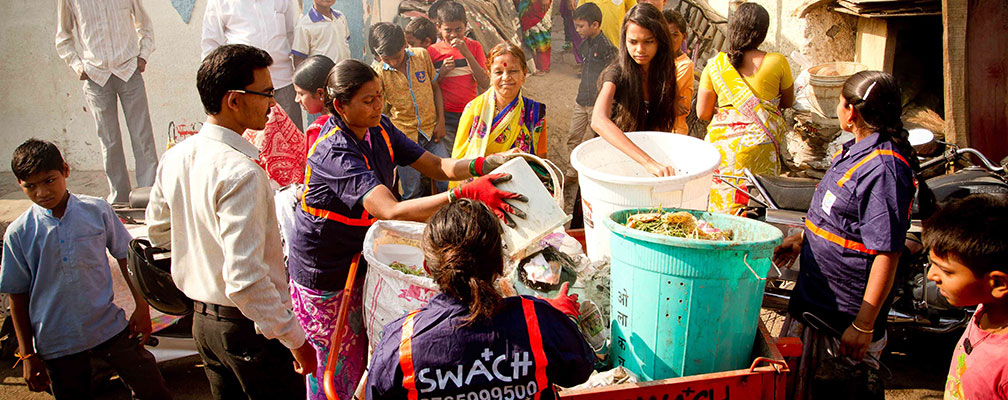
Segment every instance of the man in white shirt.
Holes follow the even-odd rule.
[[[264,129],[274,94],[269,68],[272,60],[265,51],[246,45],[226,45],[213,50],[203,61],[197,73],[197,88],[208,116],[199,133],[169,149],[164,155],[151,191],[146,217],[151,244],[172,250],[172,278],[181,291],[195,302],[193,333],[215,398],[265,398],[292,399],[305,397],[304,379],[295,373],[307,374],[316,369],[316,354],[293,314],[272,192],[266,172],[255,162],[259,150],[238,133],[248,129]]]
[[[299,16],[297,7],[293,0],[208,0],[203,19],[201,50],[204,58],[216,47],[227,44],[247,44],[267,51],[273,59],[270,72],[275,90],[275,100],[295,123],[299,130],[303,131],[302,113],[300,107],[295,101],[295,91],[293,87],[293,75],[294,67],[290,56],[296,23]]]
[[[151,21],[138,0],[58,0],[58,23],[55,41],[57,52],[82,81],[86,102],[95,120],[97,133],[102,144],[102,154],[110,190],[107,200],[112,203],[127,203],[131,186],[124,154],[116,101],[121,102],[134,155],[137,185],[141,187],[150,186],[153,182],[158,162],[144,81],[141,74],[145,69],[147,60],[154,49],[154,41]]]

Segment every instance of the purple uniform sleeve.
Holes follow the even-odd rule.
[[[363,200],[366,194],[376,187],[382,184],[376,174],[368,168],[363,156],[359,153],[348,148],[334,146],[325,156],[324,161],[311,166],[311,182],[319,182],[328,186],[348,208],[352,208]]]
[[[858,197],[861,201],[859,207],[861,234],[867,249],[883,252],[900,251],[904,245],[906,231],[909,227],[909,209],[915,190],[910,169],[904,165],[894,165],[900,161],[889,159],[877,165],[863,176],[857,185]]]

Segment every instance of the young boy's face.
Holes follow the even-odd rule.
[[[442,40],[450,44],[455,38],[464,38],[466,22],[464,21],[446,21],[444,22],[438,23],[438,29]]]
[[[577,34],[583,38],[583,39],[587,39],[596,35],[600,32],[600,24],[597,22],[590,22],[583,20],[575,19],[574,23]]]
[[[681,46],[684,39],[685,38],[683,32],[681,32],[675,24],[668,24],[670,36],[670,40],[671,48],[675,51],[681,50]]]
[[[405,51],[406,47],[404,47],[395,52],[391,55],[382,55],[380,54],[377,56],[378,60],[398,70],[406,57]]]
[[[23,191],[30,200],[36,204],[42,207],[50,210],[58,207],[67,195],[66,180],[69,174],[69,167],[64,163],[63,170],[52,170],[40,172],[30,176],[24,180],[19,180],[19,184]]]
[[[428,47],[428,46],[433,43],[429,43],[429,39],[419,40],[411,34],[407,33],[405,35],[408,45],[412,47],[417,47],[424,48]]]
[[[991,291],[983,278],[975,275],[973,271],[964,265],[954,256],[939,257],[934,251],[929,251],[929,257],[931,265],[927,276],[929,280],[936,282],[941,293],[953,306],[962,307],[976,305],[989,300]]]
[[[336,0],[314,0],[314,8],[319,9],[329,9],[334,5],[335,1]]]

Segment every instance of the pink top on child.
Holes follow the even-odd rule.
[[[971,400],[1002,399],[1008,398],[1008,334],[993,334],[982,330],[979,326],[979,320],[984,307],[980,305],[955,348],[945,387],[944,399],[967,399]]]

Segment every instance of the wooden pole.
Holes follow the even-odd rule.
[[[945,135],[946,141],[965,147],[970,146],[966,64],[966,37],[968,0],[942,0],[944,79]]]

